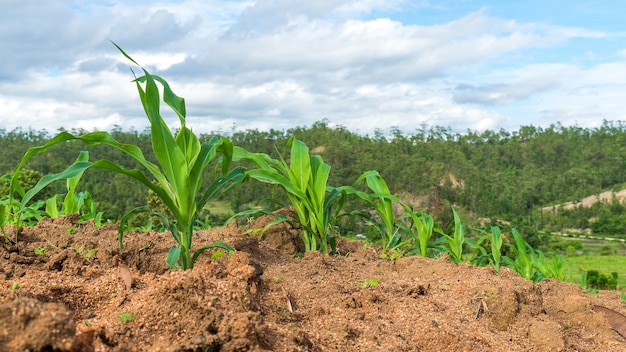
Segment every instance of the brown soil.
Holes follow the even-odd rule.
[[[532,284],[506,268],[496,275],[492,269],[452,264],[445,258],[406,257],[392,261],[379,258],[379,249],[356,242],[339,242],[340,256],[324,256],[318,253],[308,253],[302,258],[291,256],[300,246],[295,236],[283,226],[275,227],[259,241],[236,226],[200,232],[194,239],[196,248],[204,243],[220,240],[232,245],[238,250],[232,255],[211,260],[211,253],[204,253],[192,271],[170,271],[163,260],[173,241],[168,233],[129,233],[125,240],[125,252],[119,256],[116,227],[112,224],[99,229],[90,223],[76,224],[69,218],[42,221],[37,227],[23,229],[18,246],[3,244],[0,249],[0,350],[7,351],[527,351],[626,351],[625,324],[626,304],[615,291],[589,295],[573,284],[550,280]],[[135,313],[134,321],[121,322],[121,313]],[[33,250],[45,246],[49,249],[45,255],[36,255]],[[265,220],[259,219],[248,226],[259,229]],[[85,258],[87,250],[99,248],[91,258]]]
[[[626,197],[626,189],[625,189],[618,192],[608,191],[603,192],[599,194],[586,197],[579,201],[569,202],[542,208],[541,210],[544,212],[554,213],[561,209],[573,209],[580,206],[585,207],[592,207],[595,203],[600,202],[608,203],[612,200],[613,196],[621,203]]]

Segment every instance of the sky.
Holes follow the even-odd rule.
[[[0,0],[0,128],[9,131],[17,128],[53,131],[60,129],[109,130],[114,128],[142,130],[148,126],[131,73],[139,69],[116,50],[113,40],[149,72],[165,77],[176,94],[185,98],[187,106],[187,125],[197,133],[229,133],[251,129],[263,131],[305,127],[321,120],[363,135],[398,129],[408,135],[425,126],[441,126],[456,132],[497,130],[517,131],[520,126],[574,125],[592,129],[607,121],[626,121],[626,29],[623,25],[626,2],[620,0],[586,1],[568,0],[482,1],[466,0],[414,1],[394,0],[257,0],[54,0]],[[163,109],[163,116],[173,129],[179,126],[176,115]]]

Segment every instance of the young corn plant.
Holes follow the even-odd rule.
[[[353,211],[346,215],[354,216],[358,216],[366,220],[368,224],[375,227],[380,236],[384,254],[389,250],[400,249],[408,243],[402,239],[402,227],[400,223],[401,218],[396,216],[393,209],[393,202],[401,203],[399,199],[391,194],[387,184],[380,174],[374,170],[364,172],[355,182],[355,185],[365,180],[365,182],[372,193],[368,193],[359,191],[352,187],[347,187],[341,188],[349,195],[355,195],[359,198],[367,203],[376,213],[375,215],[365,211]]]
[[[26,169],[21,177],[16,181],[12,192],[10,186],[2,190],[3,193],[6,191],[6,194],[0,195],[0,230],[6,242],[12,242],[5,228],[6,225],[11,225],[24,224],[31,226],[37,223],[47,215],[43,209],[44,201],[40,200],[23,209],[20,213],[18,218],[17,214],[20,208],[20,202],[13,196],[23,197],[25,192],[23,186],[32,183],[32,185],[36,184],[37,180],[41,176],[35,171]],[[4,174],[0,179],[8,185],[10,185],[12,178],[12,174]],[[17,232],[14,242],[18,243]],[[9,193],[15,193],[10,197]]]
[[[147,160],[140,149],[134,145],[119,143],[110,133],[98,131],[76,136],[64,130],[42,146],[30,148],[22,159],[11,181],[11,189],[16,188],[19,171],[30,158],[66,141],[77,140],[90,145],[106,145],[121,151],[138,162],[145,170],[123,168],[108,160],[100,160],[93,162],[86,160],[78,160],[61,173],[45,176],[31,189],[26,193],[21,201],[19,212],[23,211],[35,194],[52,182],[77,176],[89,168],[98,168],[129,176],[152,190],[163,202],[171,212],[173,220],[144,206],[133,209],[122,217],[118,233],[120,251],[123,251],[123,240],[129,217],[140,212],[148,212],[158,217],[169,230],[177,243],[177,246],[172,246],[166,260],[171,268],[191,269],[201,253],[210,248],[220,247],[230,252],[234,249],[222,242],[216,242],[202,247],[192,252],[193,227],[199,212],[209,200],[213,199],[245,180],[245,171],[241,168],[230,169],[233,152],[232,142],[224,137],[212,137],[207,143],[201,143],[197,137],[186,125],[186,111],[184,99],[174,94],[169,85],[164,79],[141,68],[144,75],[134,79],[145,112],[150,123],[152,147],[158,165]],[[175,136],[160,114],[161,101],[157,82],[163,86],[163,100],[178,116],[181,126]],[[215,179],[205,189],[203,180],[207,169],[220,153],[221,157],[215,169]],[[114,43],[114,44],[125,57],[138,66],[139,64]]]
[[[402,225],[401,226],[404,230],[413,240],[416,245],[411,250],[412,253],[419,253],[422,257],[427,257],[429,253],[429,249],[437,249],[433,246],[432,235],[434,234],[436,226],[440,226],[435,223],[433,217],[421,211],[415,211],[408,206],[409,205],[402,204],[406,212],[402,216],[402,218],[410,217],[411,221],[411,227]],[[442,232],[439,228],[436,232]]]
[[[96,212],[95,205],[90,193],[86,191],[78,192],[76,190],[83,173],[80,173],[72,177],[67,178],[66,184],[67,192],[62,202],[60,210],[58,205],[61,195],[57,194],[45,201],[45,210],[48,216],[55,218],[72,214],[79,214],[82,222],[90,219],[94,219],[97,226],[101,225],[102,212]],[[76,162],[88,161],[90,154],[86,151],[81,151]]]
[[[305,251],[322,251],[325,255],[335,251],[335,239],[332,233],[332,226],[343,203],[342,191],[326,185],[330,174],[330,166],[324,162],[320,155],[310,155],[309,150],[304,142],[293,137],[288,140],[286,148],[291,147],[289,162],[283,159],[277,160],[264,153],[251,153],[239,147],[234,147],[233,161],[245,160],[254,163],[258,168],[247,171],[249,177],[265,183],[274,184],[284,190],[297,216],[297,224],[301,227],[300,236],[304,243]],[[286,217],[275,214],[277,221],[270,224],[285,221],[292,221]],[[235,216],[248,215],[259,212],[254,210],[240,213]],[[332,208],[336,204],[335,212]]]
[[[463,249],[465,242],[465,228],[460,219],[457,213],[453,207],[454,227],[454,231],[452,235],[449,235],[442,232],[442,238],[445,245],[450,256],[450,259],[455,263],[460,263],[463,259]]]
[[[571,268],[565,265],[564,259],[562,255],[554,255],[551,259],[547,259],[544,254],[541,250],[537,249],[533,258],[533,263],[535,267],[540,274],[542,278],[556,278],[562,281],[568,281],[571,277]]]
[[[476,255],[471,260],[475,265],[482,266],[490,264],[494,269],[497,274],[499,272],[501,265],[502,250],[503,240],[500,228],[497,226],[492,226],[490,234],[483,230],[477,230],[483,234],[476,242],[466,238],[467,245],[481,254],[480,255]],[[481,244],[488,240],[490,244],[490,252]]]
[[[511,230],[516,245],[509,245],[513,253],[514,259],[507,256],[502,257],[503,262],[510,268],[516,271],[523,278],[537,282],[541,280],[541,275],[536,268],[537,255],[535,251],[522,237],[516,229]]]

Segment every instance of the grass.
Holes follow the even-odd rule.
[[[626,287],[626,256],[605,256],[584,255],[580,256],[565,256],[565,263],[571,265],[572,271],[572,278],[575,283],[580,284],[582,271],[595,270],[606,275],[610,274],[612,272],[617,272],[619,276],[618,279],[618,290]]]
[[[587,255],[622,255],[622,256],[626,255],[626,244],[619,241],[612,241],[596,239],[591,239],[575,237],[557,236],[553,236],[552,242],[578,242],[582,245],[582,249],[577,253]]]

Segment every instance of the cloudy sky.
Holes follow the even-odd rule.
[[[626,29],[623,25],[626,4],[621,0],[586,1],[568,0],[483,1],[465,0],[410,1],[396,0],[257,0],[54,0],[0,0],[0,129],[31,128],[53,132],[59,128],[110,129],[115,126],[142,131],[146,123],[129,68],[133,67],[108,40],[115,41],[148,70],[167,79],[176,93],[186,98],[189,124],[196,132],[284,129],[311,124],[324,119],[358,133],[369,134],[376,129],[398,128],[409,134],[422,125],[450,127],[455,132],[491,130],[516,130],[522,125],[548,126],[553,123],[593,128],[608,120],[626,120]],[[166,119],[175,127],[177,119],[167,113]]]

